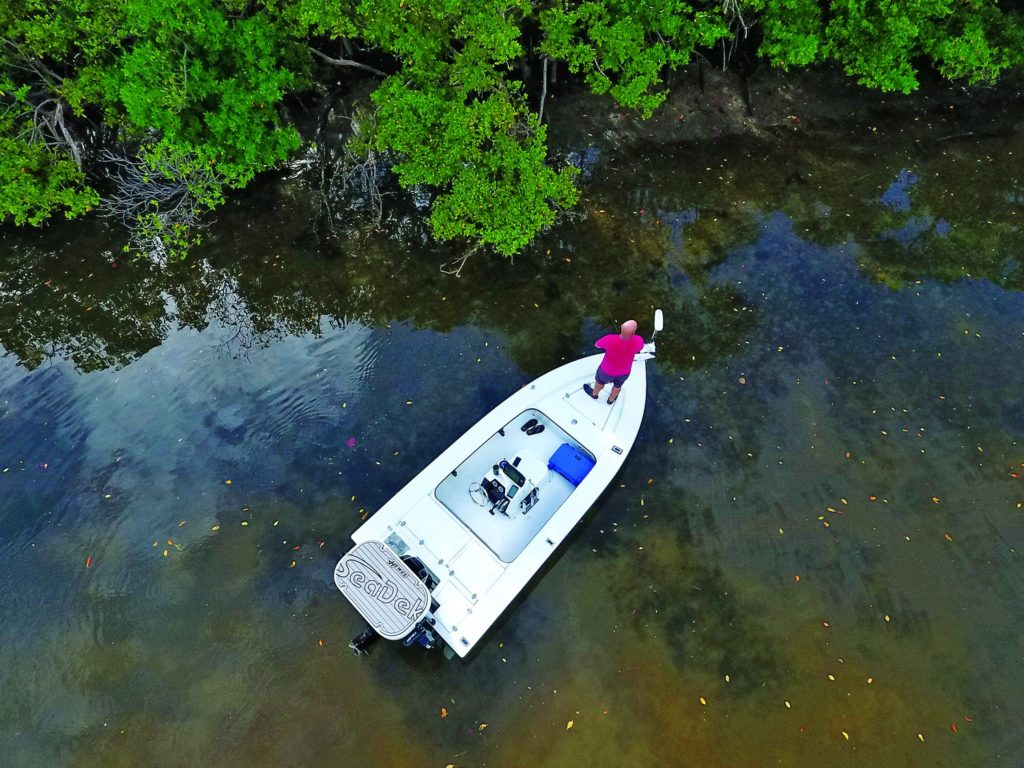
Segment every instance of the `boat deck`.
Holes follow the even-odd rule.
[[[563,365],[518,390],[447,448],[351,535],[356,544],[372,540],[382,542],[400,558],[416,557],[428,572],[431,603],[425,619],[456,654],[465,658],[577,525],[621,467],[637,435],[646,402],[645,358],[638,355],[629,384],[612,407],[607,405],[605,391],[596,401],[583,393],[582,384],[591,379],[601,357],[597,354]],[[530,434],[521,429],[534,419],[545,428]],[[502,485],[491,489],[491,479]]]
[[[575,489],[575,484],[548,467],[550,459],[563,444],[569,444],[583,455],[589,453],[540,410],[528,409],[507,424],[470,455],[436,487],[434,496],[504,563],[510,563],[522,552]],[[522,428],[531,423],[541,424],[545,429],[532,435]],[[487,486],[493,486],[488,497]]]

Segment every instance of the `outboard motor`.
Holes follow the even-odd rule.
[[[428,618],[423,618],[417,624],[411,633],[403,639],[403,646],[408,647],[418,645],[428,650],[438,647],[439,639]],[[403,562],[410,568],[431,591],[437,586],[438,582],[437,578],[425,565],[419,557],[407,555],[402,557]]]
[[[414,629],[403,641],[404,647],[410,647],[418,645],[428,650],[435,648],[438,643],[438,637],[427,619],[423,619],[418,623]]]
[[[403,646],[410,647],[417,645],[429,650],[435,648],[440,642],[437,634],[433,629],[428,619],[424,618],[419,621],[413,629],[403,640]],[[400,558],[424,584],[428,590],[434,589],[438,583],[437,577],[431,572],[419,558],[407,555]],[[349,647],[356,656],[368,655],[370,647],[380,636],[371,626],[367,626],[364,630],[351,641]]]
[[[368,626],[350,642],[349,647],[353,651],[356,656],[365,655],[369,655],[369,648],[380,636],[370,627]]]

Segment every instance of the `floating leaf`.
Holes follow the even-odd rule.
[[[954,734],[958,734],[958,728],[956,724],[952,723],[950,726],[951,730]]]
[[[234,482],[230,479],[228,479],[224,481],[226,485],[232,485],[232,482]]]
[[[569,730],[573,728],[574,722],[573,720],[569,720],[566,726],[566,730]]]
[[[845,740],[849,741],[850,737],[848,733],[849,732],[843,731],[841,732]]]
[[[324,643],[325,642],[321,639],[318,640],[318,645],[321,647],[323,647]]]
[[[705,698],[703,696],[699,696],[699,701],[703,706],[707,706],[707,702]]]
[[[936,504],[940,503],[941,499],[939,498],[941,497],[933,496],[931,500]]]
[[[478,731],[482,731],[486,729],[489,725],[486,723],[480,723],[478,727]]]
[[[85,563],[85,567],[87,568],[91,567],[92,561],[92,556],[88,556]]]
[[[944,535],[945,541],[952,542],[953,540],[953,536],[948,532],[944,533]]]
[[[441,707],[440,713],[440,717],[443,719],[447,717],[448,716],[448,712],[446,708],[445,707]]]

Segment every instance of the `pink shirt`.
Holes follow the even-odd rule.
[[[610,334],[601,338],[595,343],[595,347],[605,350],[605,354],[600,366],[605,373],[612,377],[628,375],[631,371],[634,355],[644,347],[644,341],[639,335],[635,334],[628,339],[623,339],[620,335]]]

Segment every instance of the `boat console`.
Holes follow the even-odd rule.
[[[507,423],[467,457],[457,468],[436,487],[434,496],[503,563],[510,563],[524,550],[544,525],[567,499],[594,462],[589,453],[555,422],[539,409],[527,409]]]
[[[491,515],[499,514],[508,517],[517,513],[525,515],[536,505],[539,499],[538,482],[542,481],[547,472],[546,468],[530,455],[513,457],[512,461],[501,459],[491,467],[477,486],[470,485],[470,495],[476,501],[486,498]]]

